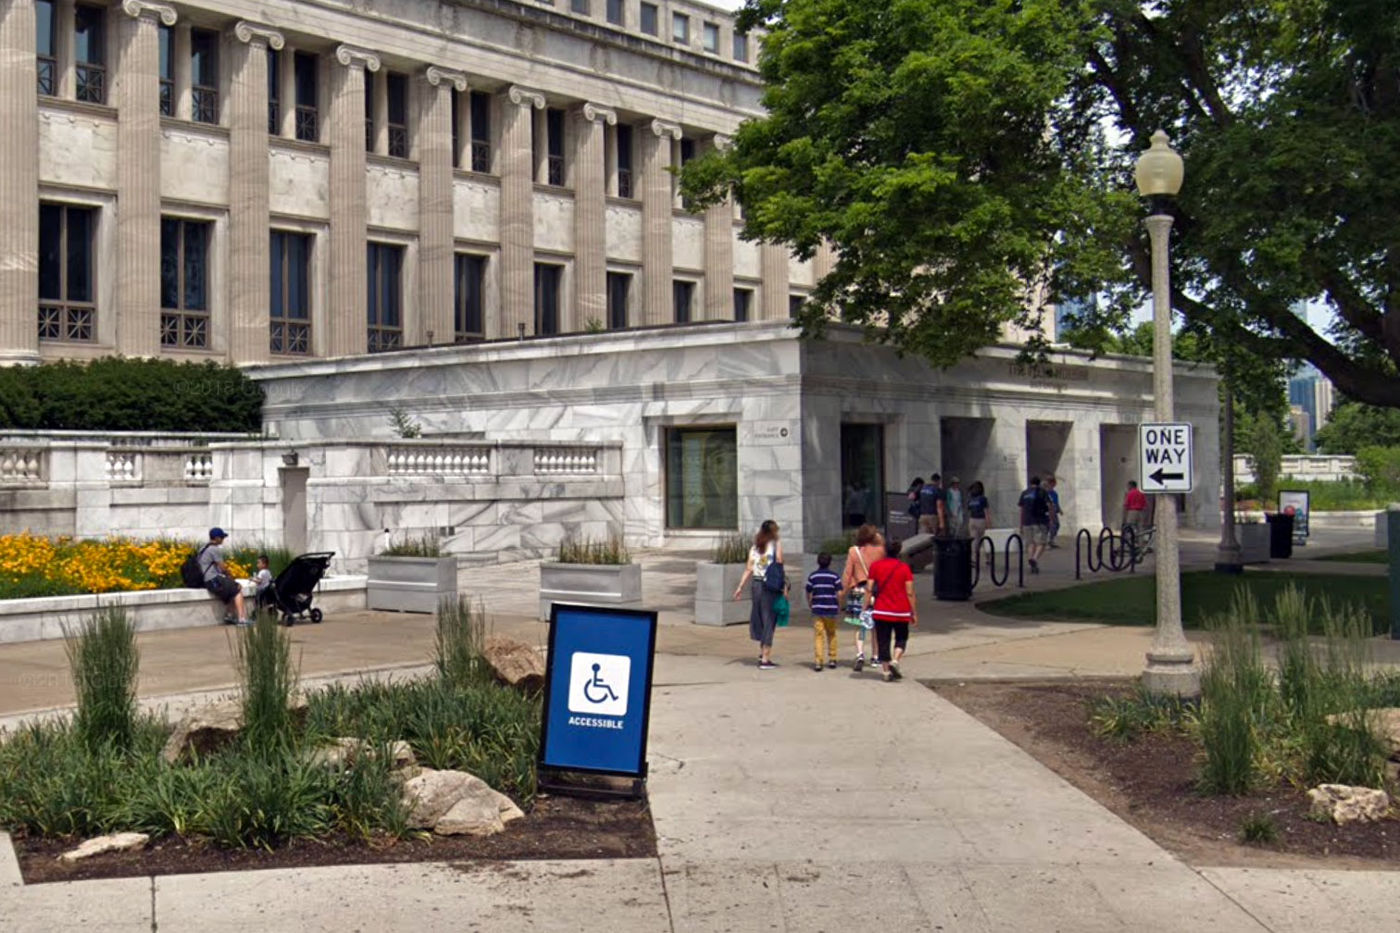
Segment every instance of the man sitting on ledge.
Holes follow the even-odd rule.
[[[210,541],[199,551],[198,564],[203,577],[205,588],[224,603],[226,608],[224,622],[231,624],[241,623],[245,620],[244,601],[241,588],[228,571],[223,546],[227,534],[221,527],[213,527],[209,533]],[[231,604],[233,609],[232,616],[227,610]]]

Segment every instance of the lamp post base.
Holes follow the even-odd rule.
[[[1199,697],[1201,692],[1200,671],[1193,662],[1181,663],[1162,662],[1150,659],[1142,675],[1142,683],[1147,692],[1155,696],[1173,696],[1185,699],[1193,699]]]

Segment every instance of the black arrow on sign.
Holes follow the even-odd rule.
[[[1185,478],[1183,473],[1165,473],[1162,468],[1158,468],[1158,470],[1148,476],[1158,485],[1164,485],[1166,480],[1174,480],[1179,481]]]

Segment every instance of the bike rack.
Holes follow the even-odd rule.
[[[1017,553],[1018,587],[1024,589],[1024,551],[1023,540],[1019,533],[1013,533],[1008,536],[1003,554],[1002,573],[998,576],[996,566],[997,549],[994,541],[988,537],[983,537],[974,548],[972,556],[973,561],[972,588],[976,587],[980,579],[981,553],[985,548],[988,556],[989,577],[993,586],[1000,587],[1008,582],[1010,571],[1011,544],[1015,542]]]
[[[1096,548],[1094,537],[1088,529],[1081,529],[1076,536],[1075,579],[1082,579],[1082,565],[1087,565],[1089,573],[1096,573],[1106,568],[1113,573],[1126,569],[1133,574],[1142,560],[1136,542],[1136,535],[1131,527],[1125,527],[1120,534],[1115,534],[1110,528],[1104,527],[1098,535]],[[1104,553],[1105,544],[1108,548],[1107,558]]]

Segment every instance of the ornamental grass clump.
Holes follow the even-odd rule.
[[[749,539],[741,534],[735,533],[724,537],[716,544],[712,552],[711,561],[716,564],[747,564],[750,543]]]
[[[75,627],[64,626],[65,647],[77,701],[73,728],[86,747],[94,752],[105,746],[127,751],[131,746],[137,722],[136,685],[139,668],[139,652],[135,642],[135,626],[122,607],[108,607],[82,619]]]
[[[1338,783],[1381,788],[1386,782],[1385,762],[1389,750],[1376,732],[1367,710],[1373,706],[1377,686],[1385,681],[1371,675],[1370,619],[1357,607],[1335,607],[1323,599],[1319,607],[1324,635],[1321,657],[1313,660],[1305,690],[1306,705],[1295,712],[1294,721],[1301,740],[1304,778],[1311,784]]]
[[[449,683],[464,686],[490,677],[489,669],[482,657],[485,639],[486,618],[484,610],[479,604],[474,606],[469,598],[459,595],[441,597],[437,609],[434,651],[434,663],[440,678]]]
[[[620,534],[615,533],[603,539],[567,537],[560,543],[558,561],[565,564],[615,565],[631,564],[631,556]]]
[[[1246,793],[1254,783],[1260,746],[1260,729],[1269,719],[1275,695],[1272,677],[1262,660],[1256,620],[1259,616],[1257,604],[1249,592],[1241,588],[1226,611],[1209,619],[1206,626],[1212,633],[1212,651],[1203,669],[1200,737],[1205,753],[1199,782],[1207,792],[1232,795]]]
[[[275,612],[262,611],[257,613],[254,623],[238,632],[233,640],[235,664],[241,679],[243,726],[240,738],[244,747],[249,753],[273,756],[291,743],[295,724],[291,704],[298,678],[291,657],[289,638],[277,623]]]

